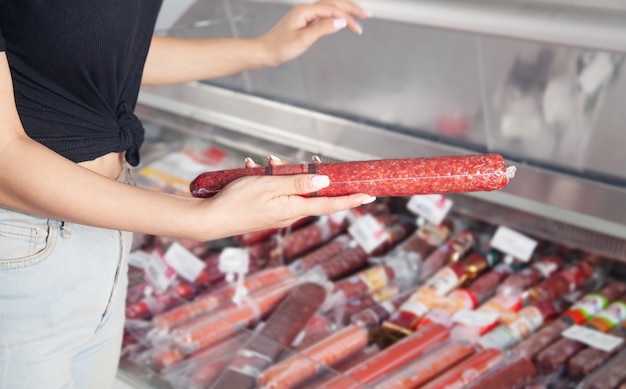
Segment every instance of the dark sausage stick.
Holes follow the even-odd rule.
[[[412,158],[314,164],[300,164],[225,170],[202,173],[191,182],[190,189],[194,197],[211,197],[232,181],[247,176],[310,174],[328,175],[332,185],[310,195],[331,197],[357,193],[365,193],[375,197],[406,196],[422,194],[440,194],[479,191],[491,191],[501,189],[507,185],[515,170],[506,168],[502,155],[494,154],[450,156],[431,158]]]

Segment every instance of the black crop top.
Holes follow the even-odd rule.
[[[126,151],[126,159],[132,166],[139,163],[139,151],[144,135],[143,125],[134,114],[144,63],[162,0],[0,0],[0,51],[6,51],[13,80],[17,109],[26,133],[32,138],[74,162],[88,161],[108,153]]]

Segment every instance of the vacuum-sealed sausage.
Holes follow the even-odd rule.
[[[613,389],[617,388],[622,389],[623,384],[626,383],[626,356],[626,350],[624,350],[609,360],[608,362],[582,381],[579,386],[580,388],[589,389]]]
[[[490,191],[502,189],[514,175],[515,167],[506,167],[502,156],[494,154],[449,156],[430,158],[413,158],[347,162],[299,164],[226,170],[202,173],[193,180],[190,186],[191,194],[196,197],[211,197],[229,183],[239,178],[247,176],[308,174],[328,175],[331,185],[311,195],[315,196],[338,196],[357,193],[365,193],[375,197],[408,196],[423,194],[440,194],[479,191]]]
[[[532,286],[552,276],[564,266],[564,262],[560,257],[554,256],[550,256],[539,261],[524,269],[519,272],[508,277],[498,288],[497,292],[501,294],[514,294],[523,292]]]
[[[377,389],[410,389],[417,388],[438,376],[453,366],[472,355],[475,351],[474,346],[462,342],[454,341],[448,341],[428,354],[412,362],[406,367],[399,372],[383,379],[380,383],[374,386]]]
[[[532,362],[524,358],[519,358],[511,362],[507,361],[507,364],[480,380],[470,387],[472,389],[530,389],[526,386],[531,383],[537,376],[537,371]]]
[[[557,273],[553,276],[528,291],[530,301],[537,301],[553,299],[557,298],[567,293],[572,292],[589,280],[593,272],[593,268],[585,261],[579,261],[579,262]]]
[[[301,274],[311,269],[319,264],[327,261],[348,248],[351,241],[351,238],[347,235],[339,235],[338,237],[298,259],[289,266],[298,274]]]
[[[358,326],[347,326],[317,343],[269,367],[261,372],[257,378],[258,387],[269,389],[282,389],[293,388],[318,374],[320,366],[332,367],[367,347],[368,335],[366,330]]]
[[[306,217],[297,221],[290,226],[286,228],[278,229],[270,229],[248,233],[242,234],[235,237],[239,243],[243,246],[248,246],[253,245],[259,243],[268,239],[274,235],[279,234],[286,234],[294,230],[304,226],[311,223],[315,221],[316,217]]]
[[[477,236],[469,230],[465,230],[450,239],[444,244],[438,247],[424,258],[419,268],[418,283],[424,282],[444,266],[449,263],[458,262],[476,247],[478,240]]]
[[[381,302],[373,305],[359,312],[353,314],[350,319],[351,323],[361,326],[370,330],[372,330],[377,327],[392,314],[413,294],[415,290],[408,290],[397,296],[390,299],[390,300]]]
[[[152,321],[156,329],[163,331],[168,331],[175,326],[208,312],[231,300],[235,294],[235,285],[225,285],[219,289],[205,295],[201,295],[197,297],[192,301],[158,315],[154,317]],[[244,287],[251,293],[273,284],[279,281],[293,276],[292,271],[286,267],[278,267],[260,271],[249,276],[244,281]]]
[[[557,320],[543,327],[527,339],[522,341],[512,349],[515,354],[526,358],[533,359],[541,351],[554,342],[559,339],[561,332],[568,328],[571,324],[582,324],[592,316],[601,312],[607,305],[607,301],[611,301],[623,294],[624,284],[619,282],[611,282],[596,293],[591,293],[586,295],[578,301]]]
[[[239,351],[225,372],[211,388],[226,388],[251,389],[255,387],[256,377],[261,371],[274,362],[304,328],[325,300],[326,292],[325,288],[315,283],[309,282],[298,285],[291,290],[287,296],[267,319],[259,332],[253,336],[243,350]]]
[[[459,364],[453,367],[419,389],[431,389],[452,388],[459,389],[466,388],[489,373],[493,371],[503,363],[505,359],[504,355],[501,351],[494,349],[489,349],[481,351],[466,359]]]
[[[589,374],[623,349],[625,345],[626,337],[626,320],[619,328],[615,329],[608,334],[622,339],[621,343],[611,351],[607,351],[597,348],[589,347],[579,352],[568,361],[567,372],[569,377],[575,380],[580,380]]]
[[[406,337],[364,361],[359,365],[349,370],[344,372],[345,377],[337,377],[331,380],[324,385],[325,389],[351,389],[360,388],[363,384],[370,385],[382,378],[388,375],[398,371],[408,363],[423,355],[448,338],[449,334],[448,330],[444,327],[437,324],[433,324]]]
[[[347,301],[367,294],[379,290],[388,285],[388,283],[394,279],[395,275],[393,269],[384,265],[377,265],[360,272],[352,276],[335,283],[333,290],[333,293],[341,292],[346,300]]]

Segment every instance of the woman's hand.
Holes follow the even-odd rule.
[[[326,215],[372,202],[376,199],[366,194],[358,194],[336,197],[323,197],[307,198],[300,195],[317,191],[329,185],[328,176],[302,174],[285,176],[254,176],[241,178],[229,184],[213,197],[204,201],[210,208],[206,216],[212,219],[207,225],[219,225],[225,236],[267,229],[287,227],[303,217]],[[273,165],[285,164],[275,157],[270,157],[269,163]],[[246,167],[258,167],[252,160],[246,159]]]
[[[291,60],[302,54],[320,38],[326,35],[332,34],[346,27],[353,32],[358,34],[362,32],[361,27],[354,18],[365,19],[370,16],[364,9],[351,1],[339,0],[323,0],[312,4],[303,4],[294,6],[269,32],[258,38],[268,55],[268,64],[274,66]]]

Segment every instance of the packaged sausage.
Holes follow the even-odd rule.
[[[582,350],[576,354],[568,361],[567,368],[567,373],[569,377],[575,380],[579,380],[582,379],[599,367],[624,348],[626,339],[626,321],[608,334],[620,338],[624,340],[617,347],[610,351],[591,347]]]
[[[399,289],[396,285],[386,285],[380,289],[347,301],[346,304],[342,307],[341,314],[338,314],[339,322],[341,325],[345,325],[349,323],[353,315],[367,309],[380,303],[387,302],[398,295]]]
[[[294,354],[262,371],[257,378],[257,385],[262,388],[271,388],[282,389],[293,388],[313,377],[319,372],[320,366],[335,366],[366,347],[368,342],[368,335],[366,330],[358,326],[347,326],[317,343],[314,344],[298,353]]]
[[[420,388],[422,389],[460,388],[466,388],[478,380],[502,365],[505,360],[503,353],[495,349],[489,349],[480,351],[466,359],[459,364],[453,367],[425,385]]]
[[[426,282],[426,284],[415,292],[388,320],[383,323],[383,329],[393,334],[406,335],[412,332],[416,327],[420,319],[434,306],[437,299],[446,295],[469,279],[472,279],[493,265],[499,256],[495,255],[483,255],[479,253],[473,253],[460,262],[452,263],[438,272]]]
[[[418,323],[417,328],[422,327],[432,322],[435,322],[444,325],[449,328],[453,326],[452,318],[455,313],[463,309],[472,310],[487,300],[494,293],[496,288],[502,281],[508,277],[512,270],[507,264],[499,264],[492,270],[476,279],[469,287],[456,289],[446,296],[437,299],[433,307]]]
[[[447,370],[474,354],[475,350],[474,346],[462,342],[454,341],[447,341],[426,355],[411,362],[404,368],[395,374],[383,378],[381,382],[374,386],[377,389],[408,389],[417,388],[438,376]]]
[[[295,274],[302,274],[318,265],[327,261],[347,249],[352,241],[350,237],[346,234],[338,236],[330,242],[301,257],[289,265]]]
[[[221,375],[212,388],[237,388],[242,389],[255,387],[256,378],[261,371],[277,360],[285,348],[291,344],[324,302],[327,290],[319,284],[311,282],[304,282],[294,287],[268,318],[261,329],[249,341],[230,363],[225,373]]]
[[[235,237],[241,246],[248,246],[256,244],[267,240],[274,235],[279,234],[287,234],[292,231],[309,224],[315,221],[317,217],[306,217],[297,221],[290,226],[286,228],[278,229],[270,229],[254,232],[242,234]]]
[[[592,293],[584,296],[562,315],[560,318],[545,326],[525,340],[524,340],[512,349],[514,353],[526,358],[533,359],[537,354],[559,338],[562,331],[563,331],[573,324],[583,324],[588,318],[601,312],[607,306],[607,301],[611,301],[619,297],[623,292],[624,284],[619,282],[610,282],[596,293]]]
[[[561,338],[537,354],[535,361],[537,367],[542,374],[549,374],[555,372],[564,367],[568,360],[578,352],[586,347],[585,344],[570,338],[561,337]],[[585,327],[604,333],[608,332],[624,320],[626,320],[626,295],[619,300],[612,303],[605,309],[585,323]]]
[[[613,389],[619,387],[626,382],[626,369],[623,367],[626,366],[626,350],[624,350],[609,360],[608,362],[582,381],[579,386],[584,389]]]
[[[372,330],[376,328],[402,305],[415,291],[414,289],[410,289],[389,300],[381,302],[373,305],[359,312],[353,314],[350,319],[350,323]]]
[[[419,274],[417,282],[419,284],[424,282],[444,266],[449,263],[458,262],[478,246],[478,238],[471,230],[464,230],[433,251],[424,259],[422,264],[419,268]]]
[[[376,265],[354,275],[336,282],[333,289],[333,293],[341,293],[346,301],[363,296],[369,293],[380,290],[393,281],[395,274],[392,268],[384,265]]]
[[[270,311],[275,308],[297,282],[296,278],[288,278],[252,294],[246,298],[238,305],[233,304],[214,313],[196,318],[172,330],[171,335],[173,343],[183,354],[187,355],[205,348],[234,333],[260,320]]]
[[[359,365],[349,370],[344,372],[344,376],[335,377],[323,386],[327,389],[350,389],[359,388],[363,385],[370,385],[388,375],[398,371],[409,362],[418,358],[442,342],[448,339],[449,333],[446,328],[437,324],[433,324],[406,337],[364,361]]]
[[[590,279],[594,269],[585,261],[579,261],[579,262],[565,269],[560,271],[545,281],[536,286],[529,289],[528,293],[529,301],[534,302],[544,300],[554,299],[567,293],[574,291]]]
[[[170,329],[180,324],[211,311],[220,306],[230,301],[235,295],[235,285],[228,284],[218,289],[204,295],[200,295],[190,302],[182,305],[158,315],[153,318],[152,322],[157,332],[163,332],[167,333]],[[253,274],[244,280],[244,285],[250,294],[256,291],[282,280],[292,277],[293,275],[292,271],[286,267],[275,267],[277,268],[266,269]]]
[[[420,194],[440,194],[477,191],[490,191],[502,189],[514,175],[515,167],[507,168],[502,157],[496,154],[450,156],[431,158],[412,158],[330,163],[318,163],[274,166],[217,171],[202,173],[191,182],[190,189],[194,197],[211,197],[229,183],[239,178],[247,176],[272,175],[313,174],[327,175],[330,180],[330,186],[309,195],[312,196],[337,196],[358,193],[365,193],[376,197],[409,196]]]
[[[569,304],[563,300],[544,300],[520,310],[515,320],[511,323],[507,325],[501,325],[497,327],[481,337],[479,341],[480,346],[484,348],[495,348],[501,350],[507,350],[529,336],[541,327],[544,323],[560,314]]]
[[[534,263],[529,267],[524,269],[517,273],[509,277],[501,283],[497,290],[497,293],[502,294],[517,294],[525,291],[532,286],[552,276],[564,266],[564,262],[559,256],[549,256]]]
[[[536,378],[538,374],[536,369],[532,362],[525,358],[518,358],[511,361],[507,360],[504,366],[499,368],[494,372],[487,375],[473,384],[469,389],[531,389],[527,386]]]

